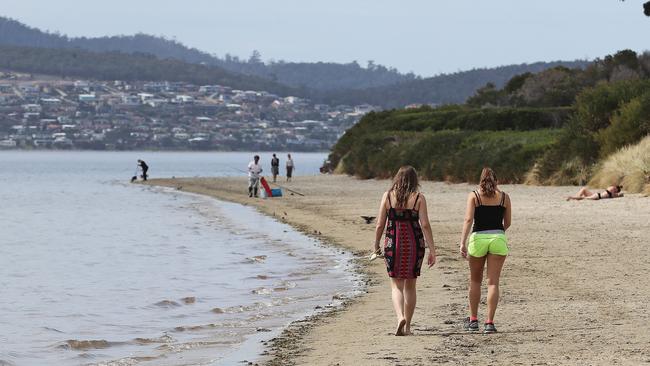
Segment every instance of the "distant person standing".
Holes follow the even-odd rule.
[[[278,175],[279,175],[279,168],[280,162],[275,153],[271,156],[273,156],[271,160],[271,170],[273,178],[273,182],[275,183]]]
[[[293,171],[295,167],[291,154],[288,154],[287,156],[286,169],[286,181],[289,182],[291,181]]]
[[[263,170],[259,162],[260,158],[258,155],[254,155],[254,160],[249,163],[248,166],[249,184],[248,188],[249,192],[249,197],[258,197],[258,192],[260,179],[260,175]]]
[[[147,173],[149,168],[145,161],[138,159],[138,166],[141,168],[142,172],[142,176],[141,176],[144,181],[147,181],[148,174]]]

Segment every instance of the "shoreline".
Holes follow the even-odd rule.
[[[270,339],[261,341],[263,345],[261,353],[252,358],[238,361],[256,365],[261,364],[274,366],[287,365],[295,365],[291,359],[302,352],[301,343],[303,336],[322,321],[344,310],[365,294],[369,285],[369,274],[366,267],[368,263],[359,253],[355,253],[341,244],[331,240],[311,230],[304,225],[300,225],[266,212],[258,205],[248,203],[225,194],[208,194],[190,186],[180,186],[175,183],[181,183],[202,178],[162,178],[158,179],[150,179],[146,183],[139,180],[138,184],[165,189],[169,189],[169,193],[186,193],[199,195],[204,197],[252,207],[261,214],[270,217],[290,226],[296,231],[321,243],[325,246],[337,250],[348,251],[352,258],[350,261],[352,270],[351,275],[356,275],[357,289],[358,294],[350,297],[338,298],[341,302],[337,305],[329,305],[307,310],[305,316],[288,324],[280,329],[278,335]]]
[[[357,256],[360,270],[364,275],[365,291],[336,310],[290,324],[278,338],[268,344],[268,365],[328,365],[337,364],[380,365],[442,363],[468,364],[519,363],[576,364],[636,364],[650,361],[650,335],[638,327],[638,322],[648,318],[645,313],[648,291],[634,285],[650,275],[643,254],[643,243],[650,233],[645,218],[650,217],[650,201],[638,194],[619,199],[588,202],[565,202],[564,197],[574,192],[577,187],[548,187],[508,185],[501,186],[513,199],[513,226],[508,233],[512,251],[504,269],[497,323],[500,333],[492,336],[465,333],[460,329],[467,310],[466,302],[467,274],[466,263],[457,256],[457,245],[467,194],[475,187],[465,184],[451,184],[423,181],[422,191],[427,197],[438,257],[437,265],[431,270],[424,268],[418,283],[418,304],[413,325],[415,335],[411,337],[392,337],[394,316],[390,302],[390,290],[383,263],[365,261],[361,256],[369,253],[375,226],[363,224],[360,215],[375,215],[381,194],[388,188],[388,181],[365,181],[343,176],[295,177],[286,187],[305,193],[305,198],[285,193],[285,197],[262,200],[247,198],[245,178],[180,178],[151,180],[148,184],[169,187],[248,205],[336,248],[344,248]],[[486,310],[482,304],[478,317]]]

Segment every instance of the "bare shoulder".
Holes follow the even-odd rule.
[[[506,206],[510,206],[511,202],[510,197],[506,192],[502,191],[502,193],[504,196],[504,202]]]

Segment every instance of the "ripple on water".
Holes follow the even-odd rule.
[[[244,263],[262,263],[267,259],[267,255],[259,255],[251,257],[245,259],[243,262]]]
[[[155,306],[160,307],[169,308],[182,306],[178,302],[170,300],[163,300],[154,304]]]
[[[120,345],[126,344],[126,342],[111,342],[101,339],[103,340],[67,340],[57,345],[56,348],[62,349],[73,350],[81,350],[100,349],[104,349],[115,346]]]
[[[150,344],[163,343],[170,343],[175,342],[174,338],[167,334],[163,335],[163,336],[155,338],[134,338],[133,342],[140,345]]]

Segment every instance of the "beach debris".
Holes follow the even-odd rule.
[[[364,219],[366,224],[371,224],[376,217],[374,216],[363,216],[362,214],[361,218]]]
[[[267,328],[257,328],[256,331],[259,332],[271,332],[271,330]]]
[[[214,308],[210,311],[217,314],[222,314],[226,312],[222,309],[217,307]]]

